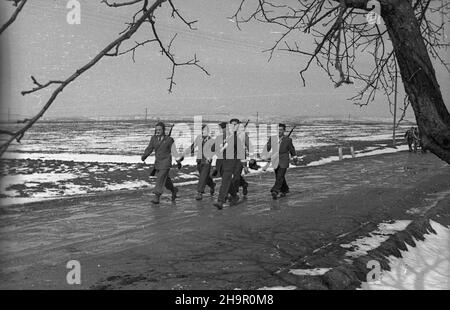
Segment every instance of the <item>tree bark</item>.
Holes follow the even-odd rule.
[[[420,31],[420,25],[415,15],[410,1],[406,0],[393,0],[389,1],[381,1],[381,13],[391,39],[400,70],[406,93],[409,97],[423,141],[423,146],[443,160],[450,164],[450,116],[443,99],[433,66]]]

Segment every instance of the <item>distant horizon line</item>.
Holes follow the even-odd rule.
[[[105,115],[87,115],[59,116],[49,115],[41,117],[40,121],[76,120],[143,120],[147,119],[151,120],[162,119],[181,120],[192,119],[197,116],[201,116],[205,119],[217,119],[223,117],[233,117],[249,119],[256,119],[258,111],[253,112],[255,113],[233,113],[227,112],[205,113],[198,113],[190,115],[186,114],[177,114],[172,112],[158,113],[143,113],[127,114]],[[284,114],[274,115],[262,112],[258,116],[260,120],[267,120],[276,118],[281,120],[304,119],[318,119],[349,120],[393,120],[393,115],[386,115],[382,116],[378,115],[370,116],[354,115],[353,117],[351,113],[306,115],[288,115]],[[0,113],[0,121],[3,122],[9,121],[13,122],[31,118],[34,116],[28,116],[24,114],[16,113]],[[412,116],[406,116],[404,120],[416,122],[413,114]]]
[[[69,122],[73,121],[94,122],[123,121],[132,121],[141,122],[143,121],[154,122],[159,120],[177,122],[182,122],[184,121],[193,122],[195,116],[202,116],[203,121],[212,122],[217,122],[224,121],[223,117],[227,118],[225,119],[236,117],[244,121],[249,120],[256,123],[256,115],[239,115],[228,113],[218,113],[216,114],[210,114],[186,116],[167,114],[150,114],[146,117],[140,114],[138,115],[126,115],[104,116],[69,116],[65,117],[59,116],[58,117],[54,116],[44,117],[38,120],[38,122]],[[361,116],[351,117],[351,114],[346,116],[342,114],[338,114],[336,115],[286,116],[285,115],[259,116],[259,121],[265,123],[276,120],[275,123],[282,122],[292,122],[305,121],[309,122],[314,121],[369,122],[393,123],[393,117],[381,116]],[[16,124],[25,118],[21,118],[6,120],[8,119],[0,119],[0,122],[5,123],[11,123]],[[404,118],[402,122],[405,123],[416,123],[415,119]]]

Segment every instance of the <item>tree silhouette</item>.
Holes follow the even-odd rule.
[[[364,86],[352,99],[358,105],[366,105],[373,101],[379,90],[389,99],[395,88],[396,69],[398,64],[406,94],[403,110],[410,104],[413,108],[424,146],[446,162],[450,163],[450,116],[444,102],[429,54],[433,57],[450,72],[448,64],[440,54],[446,51],[449,45],[443,27],[448,23],[449,3],[441,0],[325,0],[313,1],[309,0],[287,1],[265,0],[242,0],[231,19],[235,21],[238,28],[244,23],[255,22],[276,25],[282,29],[281,35],[269,50],[269,61],[276,50],[282,50],[308,57],[306,64],[300,71],[301,80],[305,83],[305,74],[314,62],[324,70],[337,87],[358,82]],[[314,49],[310,50],[302,48],[303,44],[299,41],[300,33],[308,33],[313,40]],[[369,12],[378,8],[383,22],[377,23],[375,12]],[[364,53],[370,53],[370,62],[365,59]]]

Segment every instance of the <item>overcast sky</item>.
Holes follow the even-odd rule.
[[[191,31],[180,22],[172,19],[166,9],[157,12],[157,26],[164,41],[169,42],[174,33],[179,33],[172,48],[179,60],[190,59],[194,53],[211,75],[207,76],[201,71],[193,67],[177,68],[175,79],[176,85],[172,94],[168,94],[168,78],[171,70],[169,61],[161,55],[156,45],[149,45],[136,51],[136,64],[129,55],[106,58],[66,88],[48,112],[47,116],[56,117],[133,115],[145,113],[145,107],[152,114],[189,116],[219,114],[252,115],[259,111],[260,115],[303,116],[325,116],[340,115],[390,117],[387,100],[380,95],[369,107],[359,108],[346,99],[354,95],[357,90],[353,85],[335,88],[324,72],[313,66],[306,74],[308,84],[304,88],[298,74],[308,59],[291,54],[277,53],[269,63],[268,54],[261,51],[271,46],[280,34],[276,28],[257,24],[246,24],[240,32],[234,23],[227,18],[233,14],[241,0],[203,0],[181,1],[177,0],[180,10],[188,20],[198,20],[196,31]],[[16,21],[0,38],[1,50],[1,113],[7,113],[8,106],[13,115],[32,116],[49,97],[49,91],[43,91],[23,97],[19,92],[32,88],[31,74],[41,82],[55,79],[64,79],[87,62],[116,37],[138,7],[126,8],[108,8],[98,0],[81,0],[81,25],[70,25],[66,22],[67,0],[33,0],[28,2]],[[445,70],[437,68],[438,79],[448,108],[450,76]],[[151,38],[150,26],[145,24],[133,40],[141,41]],[[1,23],[12,13],[12,5],[0,4]]]

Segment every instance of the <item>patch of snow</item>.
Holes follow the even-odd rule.
[[[193,180],[195,181],[189,181],[174,183],[174,184],[178,186],[182,186],[196,184],[198,183],[198,180]],[[217,178],[213,179],[216,180],[217,180]]]
[[[371,156],[382,154],[396,153],[397,152],[409,150],[407,145],[401,145],[396,148],[391,148],[391,147],[380,149],[376,149],[371,151],[365,152],[355,152],[355,158]],[[307,166],[316,166],[325,164],[336,161],[339,161],[339,156],[331,156],[329,157],[323,158],[319,160],[311,162],[312,163],[307,164]],[[353,157],[350,155],[343,155],[343,159],[349,159]]]
[[[350,249],[345,255],[353,259],[367,254],[367,252],[376,248],[380,246],[382,242],[386,241],[390,236],[399,231],[403,230],[410,224],[411,220],[399,220],[392,223],[381,223],[378,225],[378,229],[370,233],[369,236],[360,238],[348,244],[341,244],[340,246],[344,248]]]
[[[401,259],[390,255],[389,260],[390,271],[383,271],[377,281],[367,282],[362,283],[361,289],[382,290],[450,290],[450,228],[444,226],[436,222],[430,221],[431,226],[437,233],[429,233],[424,235],[425,241],[419,241],[414,239],[415,247],[406,244],[407,250],[401,252]]]
[[[78,177],[77,175],[70,173],[36,173],[34,174],[24,174],[8,175],[0,177],[0,192],[4,195],[11,197],[19,196],[19,193],[15,190],[8,190],[9,187],[13,185],[22,185],[22,184],[28,188],[35,187],[39,185],[39,183],[47,183],[45,182],[56,183],[65,180],[72,179]],[[5,198],[1,199],[3,205],[10,200],[5,200]],[[53,196],[54,192],[49,190],[48,193]]]
[[[312,269],[291,269],[289,272],[289,273],[300,276],[316,276],[325,274],[326,272],[330,270],[330,268],[316,268]]]
[[[128,181],[123,183],[113,184],[107,184],[104,188],[104,190],[116,190],[129,189],[133,189],[145,187],[149,187],[150,185],[148,182],[140,180],[135,180],[137,181]]]
[[[177,178],[184,179],[192,179],[196,177],[191,174],[187,174],[181,173],[179,174],[177,174]]]
[[[33,174],[25,174],[7,175],[1,177],[1,185],[0,190],[2,191],[10,185],[15,184],[38,183],[50,182],[52,183],[64,180],[76,178],[79,176],[71,173],[35,173]]]
[[[381,134],[377,135],[361,136],[348,137],[343,139],[343,140],[350,141],[368,141],[387,140],[392,139],[392,134]],[[396,135],[396,140],[403,140],[403,135]]]
[[[406,145],[399,145],[401,146],[397,146],[397,148],[388,147],[386,148],[375,150],[368,152],[358,153],[357,152],[356,157],[361,157],[372,156],[382,154],[387,154],[399,152],[408,150],[408,146]]]
[[[129,181],[122,183],[112,184],[108,184],[104,187],[94,188],[84,185],[73,184],[69,182],[64,184],[65,188],[63,189],[47,189],[47,188],[40,192],[31,193],[32,197],[15,197],[11,195],[11,191],[5,191],[11,197],[0,198],[0,204],[4,206],[34,202],[42,201],[51,199],[68,198],[78,195],[85,194],[89,192],[112,191],[116,190],[133,189],[137,189],[145,187],[150,189],[154,187],[154,186],[145,181],[139,180],[134,181]],[[6,193],[2,191],[2,193]]]

